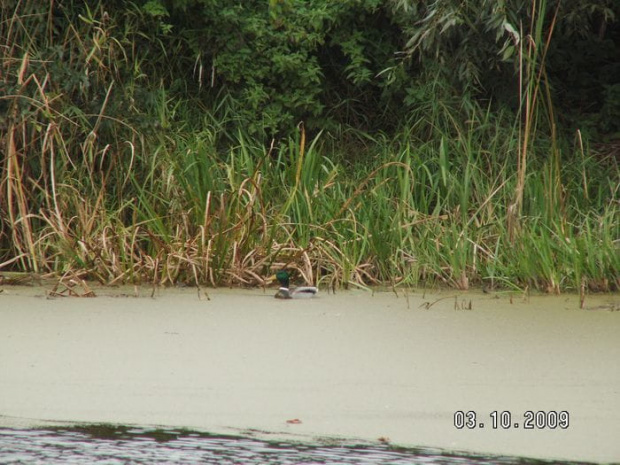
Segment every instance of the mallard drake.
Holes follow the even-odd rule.
[[[318,289],[315,287],[306,286],[290,288],[290,277],[287,271],[281,270],[276,273],[275,277],[280,282],[280,287],[278,291],[275,295],[275,298],[284,299],[294,299],[309,298],[313,297],[318,293]]]

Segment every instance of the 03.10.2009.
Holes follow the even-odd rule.
[[[523,421],[513,421],[513,415],[509,410],[503,411],[493,411],[488,415],[490,419],[490,425],[492,429],[568,429],[570,422],[569,418],[570,416],[567,411],[537,411],[529,410],[522,413]],[[454,426],[458,429],[483,429],[487,425],[482,421],[478,421],[478,413],[472,410],[466,411],[459,410],[454,413]]]

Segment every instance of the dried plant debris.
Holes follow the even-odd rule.
[[[96,297],[95,293],[89,286],[86,281],[77,274],[72,272],[69,272],[62,276],[54,286],[52,290],[47,293],[48,298],[63,297]]]

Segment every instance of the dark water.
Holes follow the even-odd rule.
[[[535,460],[511,457],[465,456],[443,453],[426,449],[407,449],[388,446],[336,445],[312,445],[234,437],[218,436],[182,430],[158,430],[100,425],[86,427],[35,429],[12,429],[0,428],[0,464],[46,464],[103,464],[107,465],[128,464],[283,464],[395,464],[475,464],[553,464],[561,462]]]

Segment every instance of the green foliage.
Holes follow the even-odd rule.
[[[424,65],[428,63],[439,63],[441,69],[450,72],[454,83],[466,90],[477,88],[489,83],[488,74],[496,72],[508,63],[514,63],[522,32],[520,21],[527,20],[526,16],[528,12],[524,2],[516,1],[494,1],[480,0],[472,2],[450,1],[437,1],[426,3],[413,1],[393,0],[393,4],[401,19],[400,23],[408,37],[405,49],[408,54],[420,59]]]
[[[619,94],[615,74],[582,73],[593,63],[612,72],[617,66],[616,4],[601,0],[578,3],[592,6],[583,14],[562,16],[548,45],[557,1],[538,0],[528,6],[546,6],[536,14],[518,2],[446,2],[388,1],[305,2],[298,0],[226,2],[218,0],[112,2],[44,2],[11,0],[0,3],[0,53],[3,65],[0,77],[0,269],[65,272],[72,270],[104,282],[257,284],[270,270],[286,266],[329,286],[364,286],[382,282],[394,285],[440,282],[463,289],[483,281],[515,288],[617,290],[618,286],[620,221],[618,203],[620,176],[616,159],[594,152],[579,136],[576,146],[555,125],[571,120],[568,111],[555,118],[554,97],[567,95],[595,131],[617,132]],[[594,109],[559,83],[560,74],[597,103]],[[514,67],[518,57],[524,61],[520,94]],[[563,13],[583,11],[566,1]],[[523,198],[516,214],[515,191]],[[409,42],[409,55],[397,55]],[[584,51],[600,44],[589,56]]]
[[[384,83],[374,77],[388,66],[396,64],[394,54],[398,49],[398,28],[390,27],[390,21],[377,0],[351,0],[344,2],[306,2],[299,0],[256,0],[233,3],[221,0],[188,0],[184,2],[162,2],[158,5],[170,14],[170,22],[179,37],[185,40],[196,60],[186,64],[186,74],[195,76],[207,95],[223,90],[230,95],[237,121],[236,125],[254,135],[291,134],[301,120],[310,128],[322,128],[331,123],[351,122],[352,114],[342,114],[339,109],[344,105],[358,113],[366,112],[359,119],[380,117],[381,113],[369,107],[368,103],[376,103],[381,99]],[[354,103],[362,96],[364,108]],[[152,11],[154,0],[147,3]]]
[[[435,68],[456,88],[467,94],[493,100],[500,104],[518,108],[519,103],[516,90],[520,84],[518,71],[526,58],[524,51],[532,45],[540,51],[547,49],[543,42],[547,41],[552,25],[555,30],[545,55],[546,75],[563,123],[571,128],[599,130],[604,133],[617,132],[617,124],[608,113],[616,111],[617,107],[613,86],[620,71],[618,58],[620,2],[612,0],[592,0],[573,2],[554,0],[536,2],[481,0],[466,2],[451,0],[420,2],[413,0],[391,0],[398,23],[407,37],[405,50],[410,58],[420,61],[422,68]],[[541,56],[530,57],[539,61]],[[538,18],[547,18],[541,23]]]

